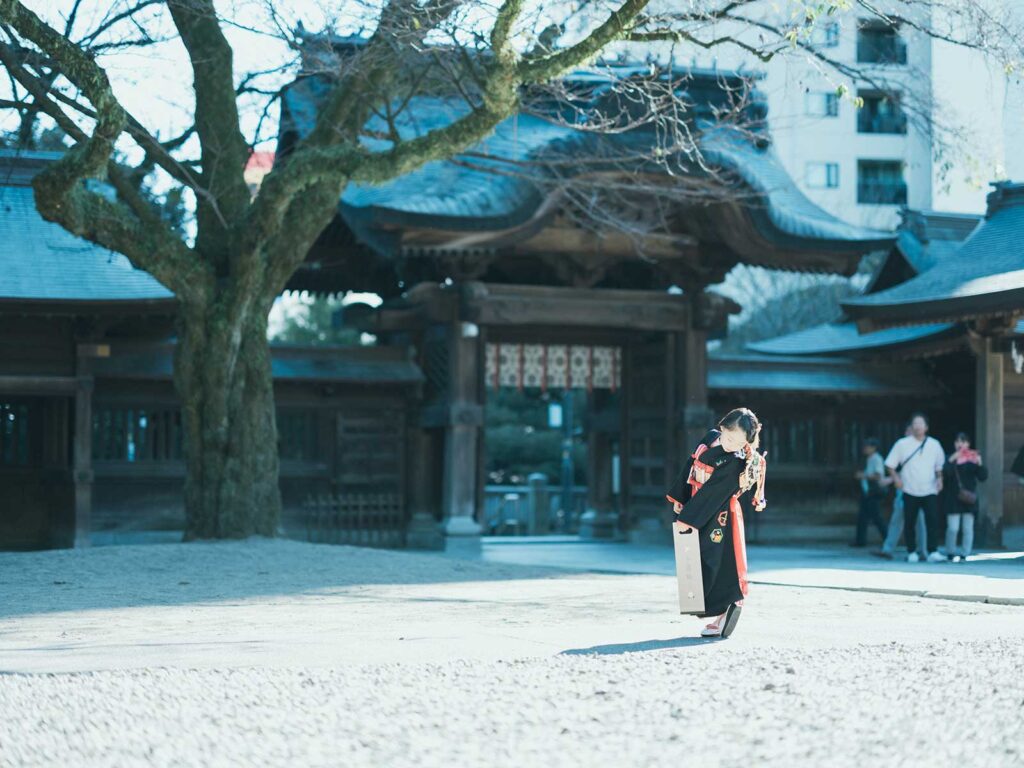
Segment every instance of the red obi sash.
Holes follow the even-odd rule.
[[[733,523],[733,544],[739,584],[742,594],[746,597],[748,593],[747,565],[744,524],[742,509],[739,499],[742,491],[738,491],[729,498],[729,513],[732,517]],[[700,444],[692,455],[693,463],[688,481],[694,495],[704,485],[714,472],[715,468],[701,461],[700,457],[709,447],[704,444]]]

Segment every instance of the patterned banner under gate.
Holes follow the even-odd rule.
[[[486,381],[489,388],[504,387],[554,389],[574,388],[618,390],[621,385],[621,348],[608,346],[487,343],[486,348]]]

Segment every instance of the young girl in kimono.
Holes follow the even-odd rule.
[[[745,542],[743,528],[743,508],[763,509],[765,504],[763,496],[765,460],[758,450],[761,425],[754,413],[745,407],[730,412],[703,437],[667,495],[673,506],[677,521],[699,533],[705,604],[704,617],[715,617],[700,634],[728,638],[737,624],[747,590]]]

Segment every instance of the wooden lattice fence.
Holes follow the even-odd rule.
[[[308,497],[303,506],[305,516],[307,540],[311,542],[387,548],[401,548],[405,546],[406,520],[400,494],[374,493],[347,493],[339,496],[323,495]]]

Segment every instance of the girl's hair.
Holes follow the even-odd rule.
[[[720,429],[729,429],[738,428],[744,431],[748,443],[755,444],[758,442],[758,438],[761,428],[761,424],[754,412],[747,408],[736,408],[729,412],[719,421],[718,425]]]
[[[955,440],[959,441],[963,441],[971,445],[971,440],[969,435],[965,432],[962,431],[956,434]]]

